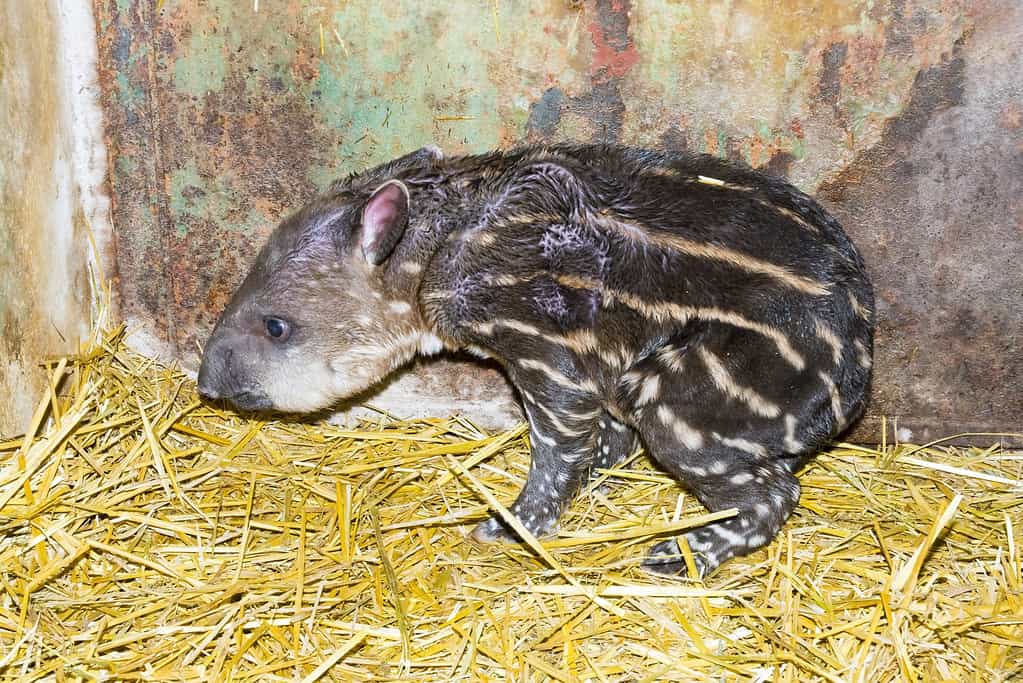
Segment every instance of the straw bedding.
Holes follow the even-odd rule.
[[[587,489],[572,505],[556,538],[521,545],[478,546],[464,536],[470,525],[513,499],[529,466],[525,429],[489,434],[462,417],[405,422],[382,418],[353,428],[242,417],[200,404],[187,377],[128,351],[115,331],[72,359],[52,366],[52,388],[26,437],[0,443],[0,680],[465,681],[997,681],[1023,677],[1023,619],[1019,549],[1023,455],[998,448],[949,449],[889,443],[873,449],[840,444],[805,469],[801,505],[773,544],[752,556],[731,561],[704,582],[668,580],[645,574],[638,566],[648,546],[706,518],[707,513],[640,453]]]

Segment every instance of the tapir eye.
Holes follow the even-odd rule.
[[[273,317],[267,317],[264,321],[265,330],[268,336],[278,341],[285,341],[290,334],[290,325],[285,321],[281,319]]]

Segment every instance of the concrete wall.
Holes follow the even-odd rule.
[[[747,160],[820,195],[862,247],[878,287],[880,314],[874,402],[857,436],[876,439],[880,415],[898,419],[904,436],[920,439],[961,430],[1016,430],[1023,410],[1022,279],[1017,265],[1023,257],[1023,157],[1020,146],[1023,8],[1018,0],[736,0],[724,3],[689,0],[475,0],[370,2],[366,0],[157,2],[95,1],[118,247],[117,288],[137,346],[195,365],[197,348],[276,220],[336,177],[430,142],[451,153],[483,150],[524,140],[593,140],[702,151]],[[375,400],[399,413],[466,411],[484,422],[502,422],[515,414],[509,394],[492,368],[441,362],[394,382]]]
[[[44,359],[75,350],[89,330],[92,289],[89,278],[91,253],[85,230],[91,223],[101,240],[110,234],[103,184],[105,169],[95,76],[95,36],[91,8],[87,2],[0,0],[0,223],[0,397],[0,433],[11,435],[24,430],[37,402],[45,390],[48,373],[39,365]]]

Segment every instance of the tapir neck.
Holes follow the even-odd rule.
[[[449,253],[450,247],[465,230],[466,216],[475,214],[474,204],[480,204],[467,182],[459,179],[471,176],[466,169],[465,175],[459,173],[447,174],[442,177],[407,177],[402,179],[409,186],[411,214],[406,233],[382,272],[384,280],[381,284],[395,302],[406,302],[415,309],[414,314],[428,340],[427,347],[437,344],[433,338],[438,339],[446,346],[455,348],[454,331],[446,322],[433,315],[429,302],[436,298],[447,279],[449,268],[458,257]]]

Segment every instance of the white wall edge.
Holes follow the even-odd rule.
[[[74,196],[72,200],[81,208],[94,241],[88,248],[87,260],[91,278],[92,325],[109,325],[111,312],[103,295],[105,286],[116,271],[113,228],[111,220],[107,161],[98,70],[98,48],[92,4],[89,0],[55,0],[62,89],[65,110],[62,114],[71,145],[70,172]]]

